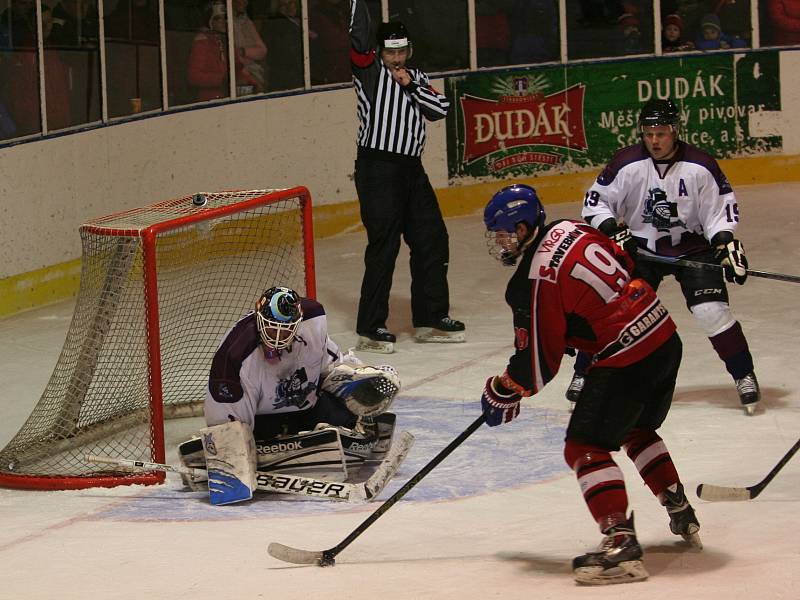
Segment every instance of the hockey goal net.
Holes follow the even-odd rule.
[[[196,194],[93,220],[79,228],[82,241],[81,283],[73,316],[60,357],[41,398],[19,431],[0,453],[0,486],[28,489],[71,489],[164,481],[163,472],[113,472],[85,460],[86,453],[161,463],[165,462],[164,419],[201,414],[211,359],[223,335],[249,309],[263,290],[274,285],[287,285],[306,296],[315,297],[311,196],[305,187],[288,189]]]

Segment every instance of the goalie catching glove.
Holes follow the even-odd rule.
[[[397,371],[389,365],[367,366],[353,366],[349,364],[338,364],[325,378],[321,386],[323,390],[341,399],[349,411],[360,417],[370,417],[378,415],[387,410],[400,390],[401,384]]]
[[[748,264],[743,246],[739,240],[734,240],[718,245],[715,250],[715,258],[719,264],[723,267],[726,280],[740,285],[744,284],[747,278],[747,274]]]
[[[486,418],[486,423],[491,427],[510,422],[519,415],[520,410],[521,394],[508,389],[500,382],[498,377],[490,377],[486,382],[481,398],[482,408]]]

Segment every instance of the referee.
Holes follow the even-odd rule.
[[[449,239],[436,196],[421,161],[426,135],[425,119],[438,121],[446,116],[450,104],[446,97],[432,88],[426,72],[405,66],[412,53],[412,46],[405,26],[401,22],[381,23],[377,31],[377,50],[369,43],[370,19],[364,0],[350,0],[351,61],[359,122],[357,158],[355,164],[355,182],[360,204],[360,214],[367,233],[368,243],[364,255],[365,268],[357,317],[358,349],[391,354],[396,337],[386,327],[392,278],[402,236],[410,249],[411,295],[412,320],[417,340],[427,342],[462,342],[465,338],[463,322],[449,318],[449,292],[447,278],[449,255]]]

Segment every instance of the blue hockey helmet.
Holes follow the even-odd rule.
[[[296,334],[297,329],[302,319],[302,311],[299,295],[292,289],[285,287],[272,287],[265,291],[256,302],[255,309],[257,327],[262,341],[268,350],[281,350],[290,346]]]
[[[486,207],[484,213],[484,222],[488,231],[504,231],[510,233],[515,233],[517,223],[525,221],[532,229],[543,225],[546,217],[544,209],[534,188],[524,184],[514,184],[503,188],[493,195]]]
[[[484,222],[487,230],[486,237],[490,255],[500,260],[505,264],[510,266],[514,264],[522,249],[522,244],[534,236],[538,228],[544,225],[546,217],[544,209],[534,188],[524,184],[513,184],[502,189],[493,195],[484,210]],[[521,221],[529,226],[531,233],[523,240],[517,239],[516,228]]]

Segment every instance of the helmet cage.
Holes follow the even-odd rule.
[[[257,302],[255,310],[257,328],[262,341],[269,349],[280,350],[291,346],[302,318],[302,311],[299,297],[295,291],[284,287],[274,287],[264,292]]]
[[[502,189],[494,195],[487,205],[484,212],[484,221],[486,228],[485,237],[490,256],[499,260],[506,265],[513,265],[517,257],[521,253],[523,244],[536,234],[538,228],[544,224],[546,217],[544,209],[534,188],[523,184],[515,184]],[[517,235],[517,225],[520,221],[528,224],[531,230],[530,234],[525,240],[520,240]]]

